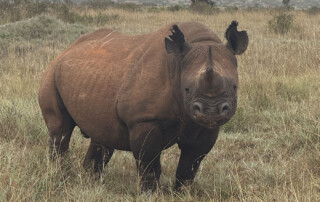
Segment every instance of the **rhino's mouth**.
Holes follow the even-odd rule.
[[[210,118],[205,115],[201,114],[199,114],[195,113],[193,117],[192,117],[194,121],[200,125],[205,127],[208,128],[215,128],[219,126],[221,126],[228,122],[230,120],[231,116],[226,118],[227,117],[221,117],[217,116],[214,120],[211,116]]]

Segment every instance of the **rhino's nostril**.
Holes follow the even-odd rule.
[[[195,114],[203,113],[202,112],[202,108],[203,108],[201,104],[197,102],[196,101],[193,105],[193,109]]]
[[[222,115],[227,115],[230,110],[230,107],[228,103],[227,102],[223,102],[225,103],[220,104],[219,109],[219,113]]]
[[[226,106],[223,106],[222,111],[228,111],[229,110],[229,106],[228,105],[224,105]]]

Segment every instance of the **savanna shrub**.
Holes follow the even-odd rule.
[[[90,7],[88,8],[99,9],[105,9],[112,6],[115,3],[110,0],[88,0],[81,3],[81,4]]]
[[[224,11],[229,12],[235,12],[239,10],[238,7],[234,6],[230,7],[226,7]]]
[[[172,5],[167,8],[168,10],[173,12],[178,11],[184,10],[185,8],[186,7],[176,4],[178,5]]]
[[[289,32],[293,27],[294,20],[293,16],[289,14],[284,14],[284,13],[276,16],[271,20],[269,22],[269,29],[273,31],[278,34],[285,34]]]
[[[144,8],[140,5],[133,3],[117,3],[119,4],[114,4],[113,7],[116,8],[128,11],[134,12],[138,12],[142,11],[142,8]]]
[[[320,14],[320,7],[319,7],[314,6],[306,10],[307,13],[313,15]]]
[[[197,1],[199,2],[192,3],[190,6],[190,10],[197,13],[202,14],[208,15],[215,14],[219,13],[220,11],[220,9],[209,4],[201,1]]]
[[[25,6],[27,13],[26,18],[30,18],[47,12],[49,8],[53,8],[55,5],[48,1],[45,1],[41,2],[34,2],[26,3]]]

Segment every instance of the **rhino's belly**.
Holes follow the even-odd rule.
[[[70,63],[64,63],[56,69],[55,75],[56,85],[64,105],[80,129],[95,141],[106,146],[116,149],[129,150],[128,131],[126,127],[119,119],[116,112],[116,102],[118,93],[123,81],[125,73],[118,70],[116,72],[111,64],[105,64],[101,62],[90,62]]]
[[[81,130],[86,134],[94,141],[107,147],[116,149],[121,150],[125,150],[130,151],[129,138],[129,134],[126,126],[121,124],[114,116],[105,116],[101,115],[100,117],[95,117],[90,115],[84,120],[78,116],[74,117],[75,121]]]
[[[80,99],[75,100],[71,99],[65,105],[71,116],[74,120],[79,128],[93,140],[98,143],[115,149],[125,150],[129,150],[129,137],[127,127],[119,120],[115,111],[113,99],[109,96],[109,100],[105,102],[93,102],[94,99],[88,99],[86,102],[84,97],[81,103]]]

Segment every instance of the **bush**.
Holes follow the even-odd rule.
[[[113,8],[120,9],[133,12],[142,11],[143,6],[133,3],[116,3],[110,0],[90,0],[82,3],[82,5],[85,5],[89,7],[90,8],[96,9],[100,9]]]
[[[112,7],[124,10],[133,12],[137,12],[142,11],[142,6],[134,3],[117,3],[112,5],[114,6]]]
[[[90,0],[86,1],[80,4],[88,6],[89,8],[98,9],[105,9],[113,5],[114,3],[112,1],[100,0]]]
[[[178,5],[172,5],[167,8],[168,10],[173,12],[178,11],[184,10],[186,8],[184,6]]]
[[[269,29],[273,31],[278,34],[285,34],[289,32],[293,27],[293,25],[294,19],[292,15],[288,14],[280,14],[276,16],[271,20],[269,22]]]
[[[215,5],[215,2],[211,0],[191,0],[191,4],[196,4],[202,2],[200,3],[204,3],[208,5],[213,6]]]
[[[21,15],[20,10],[17,6],[17,5],[8,1],[2,0],[0,0],[0,22],[1,24],[10,22],[14,22],[19,20],[21,19]]]
[[[202,14],[208,15],[215,14],[219,13],[220,11],[220,9],[212,6],[212,5],[209,4],[204,2],[198,1],[196,2],[191,4],[190,6],[190,10],[197,13]]]
[[[47,1],[42,1],[44,2],[27,3],[26,3],[25,7],[27,12],[26,18],[28,18],[36,16],[47,12],[48,10],[48,8],[53,7],[53,5],[52,3]]]
[[[147,6],[147,11],[150,12],[154,13],[158,13],[167,9],[167,8],[160,6],[162,7],[158,6],[149,6],[148,8]]]
[[[315,6],[312,7],[306,10],[307,13],[313,15],[320,14],[320,8]]]
[[[290,0],[283,0],[282,2],[285,7],[289,7]]]
[[[229,12],[234,12],[239,10],[238,7],[226,7],[224,11]]]
[[[18,22],[10,24],[0,29],[0,42],[8,41],[10,43],[15,42],[30,41],[30,42],[46,40],[60,40],[66,43],[73,41],[78,37],[86,32],[91,31],[90,28],[86,27],[82,25],[74,24],[70,25],[62,22],[62,21],[50,16],[41,15],[36,17],[30,18],[29,20],[25,20]]]

